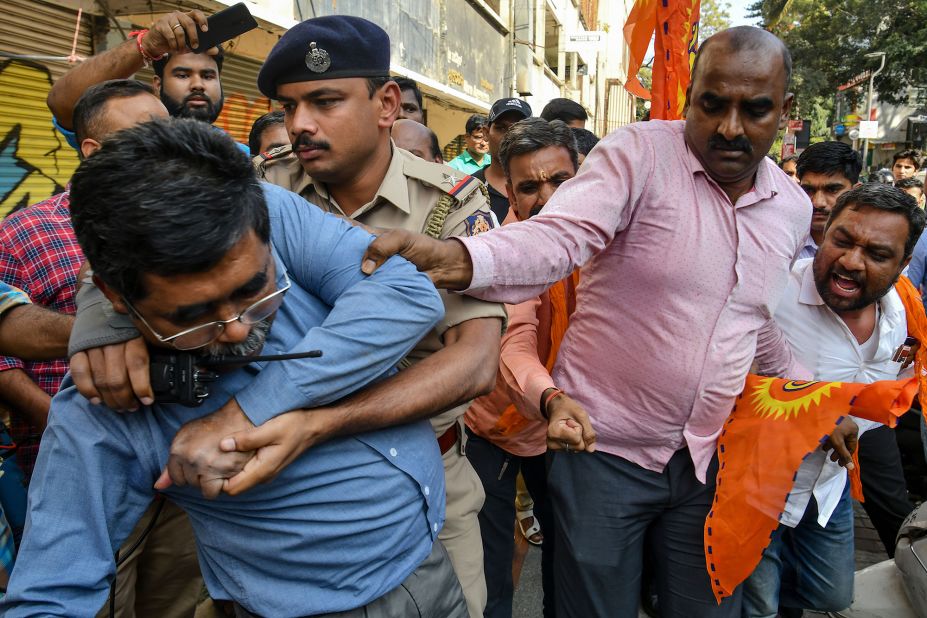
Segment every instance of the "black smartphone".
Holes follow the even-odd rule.
[[[239,36],[257,27],[257,23],[244,3],[238,3],[207,18],[208,30],[204,32],[197,25],[198,46],[190,49],[196,53],[203,53],[209,49]]]

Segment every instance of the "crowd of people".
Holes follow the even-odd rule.
[[[554,98],[538,115],[521,98],[505,97],[461,126],[462,151],[446,163],[437,135],[426,126],[422,94],[414,80],[389,77],[390,35],[368,20],[343,15],[306,19],[281,37],[262,65],[256,86],[280,107],[256,120],[244,145],[212,125],[222,109],[222,49],[193,53],[204,14],[175,11],[111,50],[90,58],[58,79],[47,98],[56,125],[82,160],[65,192],[11,214],[0,225],[0,393],[10,410],[0,486],[0,614],[7,616],[281,616],[511,618],[517,535],[540,547],[544,617],[635,617],[643,601],[665,617],[774,617],[847,608],[853,601],[853,507],[847,470],[859,465],[865,507],[889,555],[910,502],[893,429],[847,415],[802,463],[776,529],[756,569],[732,595],[717,601],[706,565],[703,531],[716,489],[718,437],[749,372],[795,379],[871,383],[904,375],[911,334],[896,283],[904,272],[927,292],[927,248],[920,152],[896,153],[890,182],[863,177],[863,160],[846,142],[820,141],[777,164],[765,156],[792,109],[790,52],[776,36],[753,26],[727,29],[703,42],[693,67],[685,120],[637,122],[597,138],[580,103]],[[156,69],[153,86],[131,78],[149,63]]]

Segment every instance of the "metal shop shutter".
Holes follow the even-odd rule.
[[[62,60],[19,60],[0,57],[0,216],[4,216],[13,208],[38,202],[62,190],[78,164],[77,154],[53,128],[51,114],[44,102],[53,82],[72,66]],[[67,57],[71,51],[78,11],[29,0],[4,0],[0,9],[0,50],[10,54]],[[92,20],[88,14],[82,17],[76,49],[76,55],[87,57],[92,54]]]

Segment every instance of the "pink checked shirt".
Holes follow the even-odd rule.
[[[703,482],[721,429],[755,357],[763,373],[803,377],[771,316],[782,294],[791,265],[810,228],[811,206],[807,196],[767,158],[760,164],[752,191],[742,196],[734,206],[684,143],[684,121],[653,121],[631,124],[606,136],[588,157],[577,176],[561,186],[542,212],[527,222],[512,224],[480,236],[461,239],[472,257],[474,272],[469,295],[513,304],[531,298],[581,265],[583,269],[576,309],[560,351],[553,381],[588,410],[598,436],[597,449],[660,472],[676,450],[688,446],[699,479]]]

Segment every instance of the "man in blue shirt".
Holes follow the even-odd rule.
[[[115,568],[113,554],[156,494],[153,485],[168,462],[172,439],[182,426],[233,421],[214,412],[234,395],[249,425],[269,421],[265,405],[247,398],[249,389],[268,387],[292,414],[336,400],[384,376],[442,318],[442,304],[428,278],[400,259],[366,278],[356,266],[372,236],[278,188],[256,182],[249,161],[228,138],[193,120],[149,122],[112,137],[106,148],[84,162],[73,177],[71,210],[78,240],[95,269],[94,280],[118,313],[127,313],[151,345],[202,354],[255,355],[322,349],[324,358],[238,365],[221,373],[201,408],[159,403],[125,416],[83,399],[67,379],[53,403],[31,489],[28,526],[7,593],[0,606],[3,616],[93,616],[104,603]],[[193,525],[204,578],[212,598],[235,601],[238,616],[312,616],[355,610],[371,616],[466,616],[466,608],[447,556],[436,539],[444,518],[443,468],[434,435],[426,422],[328,440],[298,457],[273,480],[241,496],[207,498],[181,480],[161,493],[187,511]]]

